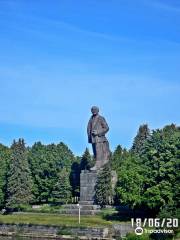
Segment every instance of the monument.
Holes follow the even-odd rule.
[[[92,144],[92,147],[95,160],[95,165],[89,170],[83,170],[80,175],[80,203],[85,205],[91,204],[89,205],[94,204],[95,196],[95,187],[98,173],[109,160],[110,155],[109,144],[109,143],[105,135],[109,130],[109,128],[105,118],[100,115],[99,114],[99,108],[95,106],[94,105],[91,109],[92,115],[88,123],[87,129],[88,141],[88,142]]]
[[[95,106],[94,105],[91,109],[92,115],[88,123],[87,130],[88,138],[88,142],[92,144],[93,151],[96,162],[95,166],[90,170],[98,170],[102,168],[109,160],[110,153],[108,140],[107,139],[105,136],[105,135],[109,130],[109,128],[105,118],[99,115],[99,108]]]
[[[92,215],[100,213],[100,206],[96,204],[95,197],[95,189],[98,177],[99,172],[103,169],[104,165],[107,164],[110,159],[109,143],[105,135],[109,130],[108,124],[103,116],[99,115],[99,108],[94,105],[91,109],[92,115],[89,120],[87,128],[88,142],[92,144],[92,147],[95,160],[95,165],[89,170],[82,170],[80,174],[80,202],[76,205],[69,205],[65,206],[64,213],[73,214],[79,214],[80,212],[84,215]],[[111,170],[109,173],[111,177],[112,188],[114,188],[117,181],[117,176],[115,172]]]

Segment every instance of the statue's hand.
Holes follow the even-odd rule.
[[[98,134],[97,130],[93,130],[92,133],[92,135],[97,136],[95,135],[99,135]]]

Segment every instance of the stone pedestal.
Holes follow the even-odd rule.
[[[80,175],[80,201],[81,203],[85,202],[89,204],[93,204],[94,203],[95,193],[95,187],[97,179],[97,171],[93,171],[83,170]]]
[[[64,205],[64,207],[61,211],[62,214],[77,215],[79,214],[79,208],[80,207],[81,216],[82,215],[93,215],[101,213],[100,206],[95,204],[95,188],[98,174],[97,171],[93,170],[87,171],[89,170],[82,170],[80,176],[80,198],[79,207],[78,205],[76,204],[70,204]],[[117,180],[117,175],[113,171],[109,173],[112,175],[112,187],[113,189]]]
[[[82,215],[92,215],[99,214],[101,210],[100,211],[100,206],[95,204],[94,199],[95,201],[95,187],[97,180],[97,171],[93,171],[83,170],[80,175],[80,200],[79,204],[80,206],[77,206],[77,204],[70,204],[64,205],[64,209],[60,211],[62,212],[61,213],[73,215],[78,215],[79,213],[79,207],[80,207],[81,216]]]

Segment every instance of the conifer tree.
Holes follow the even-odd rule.
[[[72,189],[72,196],[75,197],[79,197],[80,195],[80,170],[81,172],[80,165],[80,159],[81,159],[80,157],[76,157],[76,161],[74,161],[71,167],[70,178],[70,182]]]
[[[144,144],[149,137],[150,135],[150,129],[149,129],[147,124],[144,124],[140,126],[137,134],[135,138],[134,137],[133,145],[131,149],[132,152],[139,155],[139,153],[140,155],[143,148]]]
[[[117,170],[117,167],[118,169],[122,161],[123,154],[123,150],[121,146],[122,145],[118,145],[112,155],[111,159],[112,159],[111,161],[112,169]]]
[[[84,153],[81,159],[80,165],[80,169],[83,170],[88,170],[92,167],[93,163],[91,156],[89,152],[88,148],[86,148]]]
[[[0,207],[4,207],[6,194],[7,180],[7,169],[10,157],[10,149],[7,147],[1,144],[0,145]]]
[[[58,174],[58,179],[52,191],[51,195],[53,199],[54,202],[67,203],[71,196],[71,189],[72,191],[70,184],[69,178],[69,174],[65,168],[63,168]]]
[[[145,185],[143,197],[144,197],[144,204],[150,208],[155,210],[156,212],[165,208],[168,209],[168,207],[172,208],[176,211],[179,205],[180,187],[179,167],[180,165],[180,129],[173,124],[166,126],[162,129],[158,129],[153,131],[151,136],[148,140],[144,146],[144,149],[141,156],[141,163],[144,167],[145,171],[144,175],[145,181]]]
[[[96,203],[100,205],[102,207],[109,204],[112,200],[112,190],[111,173],[111,169],[109,163],[107,163],[101,171],[100,171],[98,175],[97,182],[95,189],[95,199]]]
[[[19,206],[21,204],[26,204],[30,203],[33,197],[32,194],[32,182],[31,175],[27,159],[27,152],[24,141],[23,139],[19,139],[18,142],[14,141],[11,147],[12,152],[10,162],[8,174],[7,185],[7,202],[6,206],[10,208],[15,208]]]

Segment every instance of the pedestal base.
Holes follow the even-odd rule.
[[[95,199],[95,187],[97,180],[97,171],[93,171],[83,170],[80,175],[80,202],[89,202],[89,204],[93,204]]]

